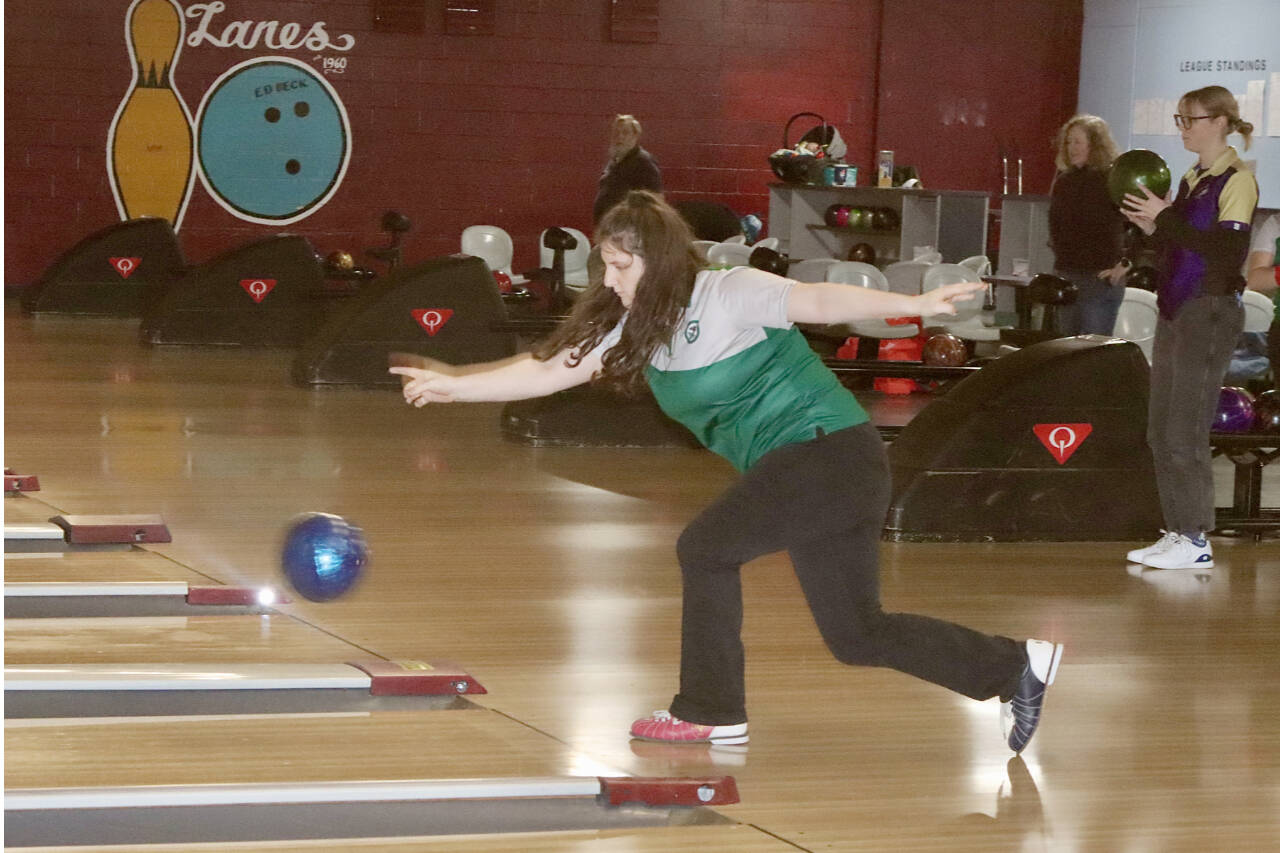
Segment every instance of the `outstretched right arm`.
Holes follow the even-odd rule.
[[[461,402],[507,401],[545,396],[589,381],[602,367],[603,347],[597,347],[573,367],[566,363],[570,350],[562,351],[546,361],[535,360],[529,352],[498,361],[472,365],[454,366],[427,359],[416,360],[414,364],[397,363],[389,369],[390,373],[403,377],[403,394],[407,403],[420,407],[428,403]]]

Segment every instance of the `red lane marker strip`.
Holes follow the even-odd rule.
[[[4,477],[4,488],[6,492],[20,492],[39,491],[40,489],[38,478],[36,475],[22,475],[14,474],[10,471],[6,471]]]
[[[172,541],[169,531],[160,515],[58,515],[49,520],[67,531],[67,541],[73,544],[167,543]]]
[[[676,805],[683,806],[702,806],[731,804],[740,802],[736,781],[732,776],[689,778],[669,777],[599,777],[602,789],[602,794],[610,805],[620,805],[629,801],[654,806]]]
[[[186,602],[191,605],[257,605],[260,588],[224,586],[201,586],[199,587],[189,587]],[[281,596],[277,592],[272,603],[288,603],[288,599]]]
[[[404,661],[391,661],[379,659],[363,659],[346,662],[372,677],[370,695],[419,695],[484,694],[488,691],[468,674],[454,665],[442,662]]]

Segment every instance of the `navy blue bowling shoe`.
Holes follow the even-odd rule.
[[[1015,692],[1010,701],[1002,703],[1002,717],[1003,731],[1009,746],[1016,753],[1021,753],[1034,735],[1039,722],[1047,687],[1053,683],[1064,649],[1063,645],[1041,640],[1030,639],[1026,641],[1027,663]]]

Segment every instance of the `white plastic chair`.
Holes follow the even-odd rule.
[[[1149,363],[1152,357],[1152,349],[1158,316],[1157,297],[1155,293],[1139,288],[1126,287],[1113,332],[1113,336],[1134,342],[1140,347]]]
[[[713,240],[695,240],[691,243],[696,247],[701,249],[704,255],[709,251],[711,247],[717,245],[717,242]]]
[[[565,287],[577,291],[585,290],[588,285],[587,261],[591,250],[590,241],[582,231],[569,227],[561,226],[561,230],[568,232],[577,240],[577,248],[564,250]],[[554,251],[544,246],[545,229],[539,237],[540,256],[540,267],[550,269],[553,263]]]
[[[910,295],[917,295],[921,293],[924,273],[932,264],[913,261],[900,261],[888,265],[884,269],[884,274],[889,283],[888,289],[892,292]]]
[[[752,248],[758,248],[762,247],[777,250],[780,245],[780,240],[776,237],[766,237],[752,244]]]
[[[826,270],[827,281],[872,288],[883,291],[890,291],[890,283],[883,272],[871,264],[853,261],[838,261]],[[916,337],[920,330],[916,324],[892,325],[881,319],[875,319],[825,327],[836,334],[851,335],[880,339],[896,339]]]
[[[728,238],[723,242],[729,243],[746,245],[746,237],[742,233]]]
[[[926,326],[938,326],[963,339],[979,341],[995,341],[1000,339],[999,329],[982,324],[982,295],[970,299],[953,303],[957,310],[956,315],[936,315],[924,318]],[[979,277],[971,267],[960,264],[941,263],[930,266],[924,273],[922,280],[922,293],[946,284],[976,281]]]
[[[991,275],[992,267],[990,260],[984,255],[975,255],[959,261],[959,265],[967,267],[973,270],[976,275],[980,276],[987,276]]]
[[[1270,298],[1257,291],[1245,290],[1242,295],[1243,304],[1245,312],[1244,332],[1267,332],[1275,315],[1275,305]]]
[[[923,273],[921,283],[921,293],[925,292],[947,284],[975,281],[977,277],[971,268],[958,264],[940,263],[929,266]]]
[[[511,267],[514,251],[513,241],[507,232],[498,226],[486,225],[473,225],[464,229],[461,236],[461,253],[479,257],[484,260],[491,271],[499,271],[511,276]]]
[[[707,257],[709,265],[713,267],[736,267],[749,265],[749,258],[753,248],[742,243],[728,242],[722,242],[716,244],[707,250]]]
[[[829,281],[828,274],[829,269],[840,261],[834,258],[816,258],[792,262],[787,273],[787,277],[800,282],[822,282]]]

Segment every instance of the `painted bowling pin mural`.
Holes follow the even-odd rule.
[[[174,0],[134,0],[126,14],[126,40],[133,65],[133,80],[114,117],[108,134],[107,159],[111,184],[118,211],[124,220],[153,215],[168,220],[175,229],[179,228],[194,183],[193,126],[191,116],[174,85],[173,76],[184,34],[184,13]]]

